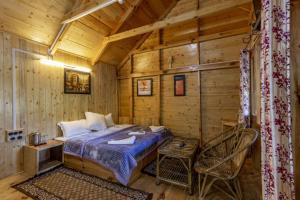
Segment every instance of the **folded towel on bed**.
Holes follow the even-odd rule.
[[[145,131],[141,131],[143,132],[129,132],[128,135],[145,135]]]
[[[135,140],[136,140],[136,136],[132,136],[130,137],[125,139],[119,140],[114,140],[108,141],[108,144],[134,144]]]
[[[150,128],[152,132],[158,132],[165,129],[165,127],[163,126],[149,126],[149,128]]]

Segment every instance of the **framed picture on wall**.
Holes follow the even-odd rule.
[[[175,75],[174,78],[174,96],[185,96],[185,75]]]
[[[152,96],[152,85],[153,79],[141,79],[137,80],[137,96]]]
[[[91,75],[90,73],[82,72],[66,69],[64,71],[64,93],[67,94],[91,94]]]

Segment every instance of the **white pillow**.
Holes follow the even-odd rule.
[[[104,115],[90,112],[85,112],[86,119],[87,121],[87,125],[90,130],[97,131],[103,130],[107,128],[107,126],[106,124]]]
[[[90,131],[88,129],[87,127],[86,120],[82,119],[82,120],[71,121],[67,122],[59,122],[58,125],[61,129],[63,133],[63,136],[67,138],[73,137],[79,135],[81,135]]]
[[[113,120],[112,117],[112,113],[108,113],[110,114],[105,115],[105,119],[107,127],[111,127],[115,125]]]

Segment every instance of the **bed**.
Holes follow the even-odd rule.
[[[133,125],[116,125],[105,130],[96,132],[91,132],[71,138],[56,138],[64,141],[64,164],[68,167],[112,181],[118,182],[124,185],[128,185],[135,181],[140,175],[143,168],[156,158],[156,151],[159,146],[171,137],[171,134],[164,130],[154,133],[149,129],[148,129]],[[128,132],[146,131],[144,135],[136,135],[135,143],[131,145],[114,145],[108,144],[108,141],[128,138]]]

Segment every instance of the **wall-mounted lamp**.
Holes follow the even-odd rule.
[[[78,66],[77,66],[66,64],[62,62],[52,60],[48,59],[40,59],[40,63],[42,64],[51,66],[56,67],[65,68],[77,71],[85,72],[90,73],[91,71],[91,69],[86,67]]]

